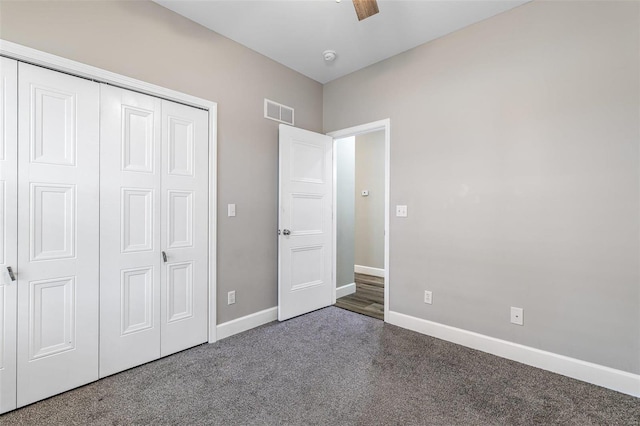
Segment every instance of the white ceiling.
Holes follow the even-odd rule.
[[[530,0],[378,0],[380,13],[359,22],[351,0],[343,0],[339,3],[334,0],[261,0],[257,1],[235,0],[153,0],[159,4],[311,78],[322,84],[417,46],[525,3]],[[335,50],[338,58],[332,63],[325,63],[322,53],[327,49]]]

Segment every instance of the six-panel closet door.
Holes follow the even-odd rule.
[[[160,236],[161,154],[161,99],[106,85],[101,85],[101,98],[100,197],[101,201],[100,252],[100,378],[160,357],[160,296],[161,240]]]
[[[208,293],[208,115],[206,111],[163,100],[162,105],[162,188],[161,242],[165,255],[161,277],[161,356],[165,356],[207,341]]]
[[[43,399],[108,375],[208,341],[208,112],[198,109],[0,57],[0,413]]]
[[[17,405],[22,406],[98,379],[99,215],[99,176],[96,171],[99,166],[99,87],[97,83],[26,64],[19,63],[18,119],[18,267],[16,272],[18,289],[17,350]]]
[[[6,58],[0,58],[0,414],[16,408],[16,333],[17,283],[15,274],[17,266],[17,107],[17,62]]]
[[[109,86],[101,86],[101,195],[100,376],[103,377],[207,341],[208,249],[208,137],[207,112],[134,92]]]

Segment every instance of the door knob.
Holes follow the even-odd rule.
[[[11,266],[8,266],[7,269],[9,276],[11,280],[12,281],[16,281],[16,278],[13,270]]]
[[[291,234],[291,231],[287,229],[284,229],[283,232],[284,235],[287,236]]]
[[[163,250],[162,252],[162,256],[164,263],[167,263],[167,256],[165,252]]]

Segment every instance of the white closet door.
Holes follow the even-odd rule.
[[[0,414],[16,408],[16,336],[17,282],[10,276],[8,267],[15,273],[17,265],[17,62],[6,58],[0,58]]]
[[[94,82],[21,63],[19,69],[18,234],[18,346],[17,401],[21,406],[98,379],[98,361],[99,231],[99,177],[96,171],[99,165],[99,86]]]
[[[162,246],[167,256],[162,270],[161,331],[161,351],[162,357],[207,341],[208,257],[208,112],[198,109],[162,100]]]
[[[100,229],[100,377],[106,376],[160,357],[160,271],[161,250],[160,246],[161,122],[161,103],[160,99],[102,84],[101,88],[100,209],[101,224]]]

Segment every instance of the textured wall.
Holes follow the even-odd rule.
[[[640,71],[640,5],[636,2],[551,2],[535,1],[331,82],[324,86],[324,131],[332,131],[389,117],[391,121],[391,205],[408,204],[408,218],[390,217],[390,309],[398,312],[635,373],[640,373],[640,213],[639,209]],[[509,306],[524,307],[524,327],[509,324]],[[433,290],[433,306],[421,302],[424,289]]]
[[[356,136],[355,155],[355,265],[384,269],[384,202],[385,196],[384,179],[385,131],[381,130]],[[362,190],[369,190],[369,196],[363,197],[361,194]]]
[[[218,324],[277,305],[277,207],[278,123],[263,119],[263,97],[295,107],[296,126],[315,131],[322,131],[322,85],[234,42],[204,28],[154,3],[145,1],[128,2],[102,1],[80,2],[13,2],[1,1],[0,6],[0,38],[213,101],[218,102]],[[237,203],[237,218],[226,217],[227,203]],[[236,290],[236,305],[226,306],[226,292]]]

